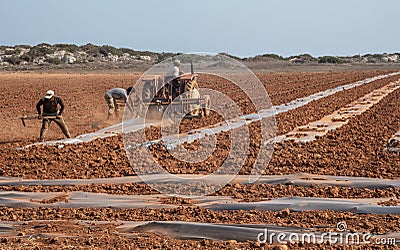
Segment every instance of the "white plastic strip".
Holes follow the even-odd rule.
[[[392,82],[379,89],[375,90],[333,113],[328,115],[317,121],[312,122],[304,126],[298,127],[292,131],[284,135],[279,136],[275,138],[275,142],[287,141],[308,142],[315,140],[325,135],[329,132],[339,128],[348,123],[350,119],[363,113],[378,103],[389,94],[400,88],[400,81]]]
[[[176,145],[182,144],[186,142],[189,143],[206,136],[213,135],[225,131],[229,131],[251,123],[266,118],[295,109],[308,104],[309,103],[335,94],[342,91],[346,90],[365,84],[381,79],[400,74],[399,72],[378,76],[371,78],[365,79],[358,82],[340,86],[320,92],[311,95],[307,97],[297,99],[288,103],[277,106],[274,106],[267,110],[262,110],[257,114],[251,114],[247,115],[211,126],[203,128],[192,130],[187,133],[179,135],[179,137],[174,136],[164,137],[158,140],[154,140],[145,143],[142,145],[147,147],[153,144],[157,144],[162,142],[165,147],[169,149],[176,147]],[[278,141],[282,138],[277,137]]]
[[[393,73],[381,75],[340,86],[313,94],[307,97],[297,99],[285,104],[274,106],[267,110],[263,110],[258,114],[253,114],[245,115],[236,119],[214,125],[209,127],[193,130],[179,136],[180,141],[177,141],[175,136],[152,141],[144,143],[144,146],[148,146],[152,144],[158,143],[162,140],[167,148],[175,147],[178,144],[182,144],[186,142],[192,142],[197,139],[205,137],[207,135],[216,134],[225,131],[231,130],[253,122],[295,109],[302,106],[306,105],[311,102],[337,93],[346,90],[375,81],[400,74],[400,72],[395,72]],[[157,122],[144,124],[143,120],[133,119],[123,124],[121,123],[105,128],[96,132],[81,135],[75,138],[31,144],[20,149],[22,149],[30,147],[34,145],[40,145],[42,144],[51,146],[58,145],[62,147],[63,144],[73,144],[92,141],[96,139],[114,136],[122,133],[122,126],[124,126],[124,131],[129,132],[133,132],[142,129],[146,126],[157,125]]]
[[[28,221],[3,221],[0,225],[0,233],[3,238],[27,238],[32,239],[39,238],[81,238],[86,236],[65,232],[64,227],[68,227],[71,223],[84,230],[89,230],[94,226],[111,225],[119,225],[115,227],[117,235],[123,237],[137,237],[138,232],[149,233],[155,233],[163,236],[169,238],[191,240],[196,240],[203,239],[225,241],[234,240],[238,242],[253,241],[257,241],[265,243],[292,242],[298,242],[316,244],[330,241],[339,244],[367,244],[367,242],[363,242],[362,237],[367,234],[363,231],[357,232],[347,232],[343,231],[343,226],[348,227],[342,221],[335,225],[328,225],[324,227],[313,227],[309,228],[293,226],[281,226],[270,224],[234,224],[208,223],[177,221],[137,221],[139,222],[126,221],[68,220],[32,220]],[[400,232],[393,231],[383,234],[375,234],[367,233],[371,238],[390,239],[390,244],[400,244]],[[43,232],[38,225],[54,225],[51,233]],[[22,236],[19,232],[22,230],[25,232]]]
[[[196,240],[202,239],[215,240],[225,240],[223,241],[234,240],[239,242],[250,241],[256,241],[264,243],[275,243],[290,242],[294,243],[298,242],[316,244],[326,242],[330,242],[338,244],[357,245],[366,245],[368,242],[360,240],[366,233],[364,232],[344,232],[343,228],[338,224],[332,227],[318,228],[308,228],[280,226],[265,224],[220,224],[191,222],[173,221],[155,221],[138,225],[126,223],[117,228],[120,232],[124,232],[123,236],[136,236],[138,232],[149,232],[159,234],[169,238]],[[385,240],[390,238],[391,244],[400,244],[400,232],[391,232],[377,235],[368,233],[371,240],[377,237]],[[342,226],[347,225],[340,222]]]
[[[101,138],[105,138],[109,137],[116,136],[122,132],[122,127],[128,131],[132,132],[137,131],[146,127],[147,126],[154,126],[159,125],[162,121],[146,121],[146,125],[142,118],[135,118],[123,123],[119,123],[102,129],[98,131],[86,134],[80,135],[74,138],[59,140],[43,142],[36,143],[28,145],[20,149],[28,148],[32,146],[41,145],[53,146],[57,145],[61,148],[65,144],[74,144],[93,141],[93,140]]]
[[[264,201],[254,202],[242,202],[226,196],[206,196],[204,197],[190,197],[191,201],[200,207],[212,210],[257,210],[280,211],[287,208],[293,211],[298,211],[331,210],[341,212],[380,214],[400,214],[400,206],[381,206],[376,204],[390,200],[390,198],[364,199],[345,199],[323,198],[301,197],[294,197],[278,198]],[[36,207],[89,208],[130,208],[134,209],[143,208],[151,208],[155,209],[170,208],[174,208],[183,205],[167,204],[162,200],[171,196],[164,195],[118,195],[83,192],[57,193],[27,192],[0,192],[0,206],[5,207]]]
[[[271,185],[286,184],[301,186],[321,185],[326,186],[337,186],[376,189],[374,188],[384,189],[392,187],[396,187],[400,188],[400,180],[361,177],[339,176],[319,175],[304,173],[296,173],[298,174],[282,175],[262,175],[256,182],[256,184],[269,184]],[[103,184],[111,184],[115,185],[129,183],[145,183],[137,176],[128,176],[126,177],[107,178],[87,179],[56,179],[52,180],[32,179],[23,179],[12,177],[0,177],[0,186],[31,186],[35,185],[50,186],[67,186],[80,185]],[[175,179],[171,179],[169,175],[161,174],[155,174],[150,176],[146,176],[146,182],[154,184],[160,183],[167,184],[174,184]],[[233,178],[232,183],[248,184],[248,175],[243,175],[229,176],[221,175],[221,178]],[[200,178],[204,175],[187,175],[181,174],[177,175],[181,181],[191,178]],[[215,177],[215,183],[219,182],[217,174]]]

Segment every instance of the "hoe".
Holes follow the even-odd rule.
[[[24,127],[26,127],[25,119],[26,120],[34,120],[38,119],[38,118],[37,114],[36,116],[27,116],[25,115],[21,117],[21,120]],[[43,120],[43,118],[50,119],[54,119],[57,117],[55,116],[44,116],[46,117],[42,117]]]

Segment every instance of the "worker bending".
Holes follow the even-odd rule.
[[[120,101],[124,101],[122,102],[127,103],[128,99],[128,95],[129,95],[133,88],[131,87],[130,87],[126,89],[120,88],[114,88],[109,90],[105,93],[104,97],[108,105],[108,114],[107,119],[108,119],[114,115],[114,113],[117,118],[119,117],[120,108],[118,102]],[[132,112],[132,108],[129,104],[128,107]]]

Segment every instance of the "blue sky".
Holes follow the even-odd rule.
[[[331,55],[348,55],[389,52],[400,52],[398,44],[400,40],[399,23],[400,0],[250,0],[246,1],[232,0],[122,0],[2,0],[0,10],[0,45],[28,44],[33,45],[44,42],[52,44],[57,43],[71,43],[82,45],[87,43],[161,52],[224,52],[242,57],[271,53],[287,56],[308,53],[314,56]]]

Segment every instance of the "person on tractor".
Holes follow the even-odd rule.
[[[53,121],[59,126],[64,134],[67,138],[71,138],[70,134],[66,125],[63,119],[62,114],[64,110],[64,104],[62,98],[54,95],[54,91],[49,89],[46,93],[45,97],[41,98],[38,102],[36,106],[37,111],[38,115],[38,119],[42,119],[42,128],[41,126],[39,141],[43,143],[46,132]],[[58,104],[61,107],[58,110]],[[41,106],[43,106],[43,110],[41,110]]]
[[[179,83],[177,78],[185,73],[179,68],[180,64],[180,61],[176,59],[176,60],[173,61],[173,65],[171,65],[166,74],[165,79],[167,89],[169,89],[169,87],[168,87],[171,83],[172,87],[172,93],[169,94],[173,97],[171,98],[174,99],[178,96],[179,96]]]
[[[183,73],[180,69],[179,67],[180,65],[180,61],[176,59],[176,60],[173,61],[173,65],[171,65],[167,72],[166,77],[166,82],[167,82],[173,79],[179,77],[177,76],[183,75]]]

